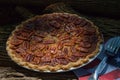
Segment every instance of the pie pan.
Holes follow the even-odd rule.
[[[7,43],[6,44],[6,48],[8,52],[8,54],[14,62],[23,67],[28,69],[40,72],[53,73],[64,72],[69,71],[80,68],[86,65],[95,59],[100,53],[102,49],[102,45],[103,39],[101,36],[101,34],[96,26],[90,21],[84,18],[82,18],[75,14],[65,13],[54,13],[50,14],[45,14],[41,16],[37,16],[25,21],[16,27],[16,28],[12,33],[8,39]]]

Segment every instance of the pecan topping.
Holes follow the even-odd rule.
[[[45,47],[45,45],[43,44],[38,44],[38,48],[41,50],[43,50]]]
[[[35,35],[41,37],[42,38],[47,37],[45,36],[49,33],[37,30],[35,33]]]
[[[80,52],[75,52],[77,53],[73,53],[72,56],[79,57],[85,57],[86,55],[86,53]]]
[[[60,59],[65,59],[66,55],[67,54],[61,51],[58,51],[56,56],[55,57],[55,58]]]
[[[82,28],[77,28],[79,29],[75,30],[75,32],[72,32],[74,33],[73,36],[77,36],[78,37],[82,35],[84,31]],[[71,34],[72,34],[73,33],[71,33]]]
[[[73,43],[69,40],[65,40],[61,42],[64,44],[62,45],[67,46],[69,46]]]
[[[51,60],[51,66],[55,66],[57,64],[61,62],[58,60],[59,59],[54,58]]]
[[[39,50],[37,50],[34,52],[35,56],[42,57],[44,56],[42,52]]]
[[[70,16],[66,14],[64,14],[60,16],[64,19],[68,19]]]
[[[40,62],[40,58],[38,57],[34,57],[33,60],[34,65],[35,64],[39,64]]]
[[[67,63],[68,65],[68,60],[66,59],[59,59],[60,64],[66,65]]]
[[[31,40],[38,42],[42,42],[43,39],[41,37],[35,36],[31,36]]]
[[[16,51],[18,53],[22,53],[20,54],[26,53],[24,49],[20,48],[17,48]]]
[[[50,25],[56,28],[60,28],[61,25],[56,21],[52,21],[48,23],[50,24]]]
[[[52,30],[50,34],[53,36],[55,36],[59,33],[58,32],[57,30],[53,30],[53,32]]]
[[[90,37],[89,36],[85,36],[83,37],[82,37],[81,41],[86,42],[91,42]]]
[[[15,33],[17,38],[23,40],[28,40],[29,38],[33,33],[33,32],[28,33],[23,31],[16,31]]]
[[[38,49],[42,50],[44,47],[44,46],[38,44],[34,45],[31,44],[30,46],[30,50],[33,51],[34,51]]]
[[[41,59],[42,62],[51,62],[51,56],[43,56]]]
[[[79,46],[86,48],[87,48],[91,47],[91,43],[87,42],[80,42]]]
[[[79,57],[82,55],[78,52],[75,53],[73,53],[72,56]]]
[[[55,54],[56,52],[56,47],[52,47],[52,46],[49,48],[50,52],[50,53]]]
[[[97,35],[94,35],[90,36],[90,42],[92,43],[96,43],[96,42],[98,39]]]
[[[21,44],[23,41],[24,40],[17,39],[15,35],[11,40],[10,44],[11,42],[11,44],[16,46]]]
[[[65,31],[69,33],[75,30],[76,29],[74,24],[70,23],[72,24],[67,24],[65,27]]]
[[[68,54],[68,48],[64,48],[63,51],[65,54]]]
[[[55,57],[55,58],[60,59],[65,59],[65,56],[63,52],[62,53]]]
[[[66,40],[70,38],[70,36],[66,34],[61,36],[58,38],[61,40]]]
[[[67,42],[62,45],[66,46],[73,46],[74,44],[74,42]]]
[[[63,43],[61,42],[59,42],[57,47],[59,50],[63,48]]]
[[[9,47],[14,50],[18,48],[18,46],[12,45]]]
[[[30,54],[27,54],[26,56],[26,60],[27,62],[31,62],[33,60],[34,56]]]
[[[28,41],[24,41],[22,44],[22,48],[26,50],[29,49],[30,49],[30,43]]]
[[[34,22],[29,22],[26,24],[24,24],[25,28],[23,28],[28,30],[26,31],[33,30],[35,26]]]
[[[73,56],[73,55],[68,58],[68,59],[73,62],[77,61],[79,58],[80,57]]]
[[[15,31],[10,43],[13,46],[10,46],[13,51],[19,54],[15,54],[18,55],[24,60],[33,64],[41,66],[47,66],[45,65],[52,66],[63,65],[67,65],[68,63],[83,59],[88,55],[93,52],[96,48],[96,46],[99,34],[98,35],[97,30],[92,23],[83,18],[73,15],[70,15],[62,13],[62,14],[57,15],[59,14],[51,15],[51,17],[48,13],[46,16],[43,16],[35,18],[34,18],[33,22],[32,20],[25,23],[19,28]]]
[[[74,22],[75,25],[77,25],[81,24],[82,20],[81,18],[76,18]]]
[[[89,52],[88,48],[78,47],[75,49],[82,51],[80,52],[88,53]]]
[[[88,22],[84,19],[82,19],[81,24],[80,22],[79,26],[84,27]]]
[[[76,48],[73,46],[71,46],[70,49],[72,53],[76,53]]]
[[[43,43],[46,44],[51,44],[55,43],[55,40],[51,39],[47,40],[44,40]]]
[[[71,31],[70,27],[68,26],[66,26],[65,29],[66,32],[70,33]]]
[[[93,24],[89,22],[84,26],[87,27],[91,27],[92,25]]]
[[[84,27],[85,30],[90,34],[92,34],[96,32],[96,29],[93,27]]]

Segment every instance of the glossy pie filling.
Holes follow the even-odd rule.
[[[47,14],[40,16],[38,16],[24,22],[15,29],[10,37],[7,42],[7,48],[8,52],[10,55],[11,57],[11,54],[15,56],[14,57],[21,59],[24,63],[25,62],[29,63],[33,65],[37,65],[38,67],[45,66],[50,66],[54,67],[58,65],[67,65],[72,62],[76,62],[81,59],[81,60],[86,59],[87,56],[94,53],[94,55],[95,55],[94,51],[97,49],[100,42],[100,35],[97,28],[92,23],[85,19],[73,14],[63,13],[53,13],[51,14]],[[20,63],[19,62],[20,60],[16,62]]]

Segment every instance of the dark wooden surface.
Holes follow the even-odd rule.
[[[40,8],[41,9],[45,9],[43,8],[51,4],[58,2],[63,2],[69,4],[75,9],[78,11],[84,12],[92,15],[94,14],[95,15],[103,15],[112,17],[116,17],[117,19],[118,15],[120,19],[120,10],[119,12],[120,8],[120,0],[0,0],[0,5],[12,5],[27,6],[35,6]]]
[[[39,10],[39,9],[35,7],[36,8],[27,8],[16,6],[4,7],[0,7],[1,14],[0,15],[1,19],[0,17],[0,70],[4,72],[4,68],[5,69],[9,70],[5,72],[7,73],[14,72],[14,74],[12,74],[12,77],[19,78],[14,80],[23,80],[22,78],[25,80],[37,80],[41,78],[44,80],[70,80],[77,79],[77,78],[72,71],[63,73],[56,73],[52,74],[46,73],[36,72],[25,69],[17,65],[13,62],[12,62],[7,54],[6,49],[6,41],[9,36],[11,32],[12,31],[14,30],[16,25],[20,24],[20,23],[28,18],[29,18],[35,15],[38,15],[46,13],[57,12],[63,12],[74,13],[86,18],[94,22],[99,28],[103,34],[105,39],[105,41],[112,37],[120,35],[120,21],[119,19],[115,19],[103,17],[94,16],[88,15],[84,15],[79,12],[74,11],[71,7],[69,7],[63,3],[56,3],[58,4],[53,4],[47,7],[43,10]],[[8,78],[10,78],[11,74],[9,76],[8,74],[7,77],[5,80]],[[5,74],[4,76],[0,77],[0,79],[7,76]],[[22,73],[22,77],[19,76],[21,76]],[[1,74],[2,74],[1,72],[0,76]],[[9,80],[11,79],[7,79]],[[37,10],[34,10],[35,9]],[[8,69],[9,68],[11,69]],[[23,76],[24,74],[24,77]]]

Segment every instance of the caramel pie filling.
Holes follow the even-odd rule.
[[[10,49],[14,52],[16,56],[22,59],[23,61],[31,63],[36,65],[43,66],[48,65],[52,66],[61,65],[66,65],[71,62],[75,62],[80,59],[84,59],[87,55],[91,54],[96,48],[96,46],[98,41],[99,33],[98,35],[97,30],[93,25],[93,24],[86,20],[75,15],[70,15],[62,13],[57,13],[59,14],[46,14],[46,15],[34,18],[31,22],[31,20],[27,22],[23,23],[23,25],[19,25],[21,26],[13,32],[15,34],[13,35],[12,36],[10,42],[11,46]]]

